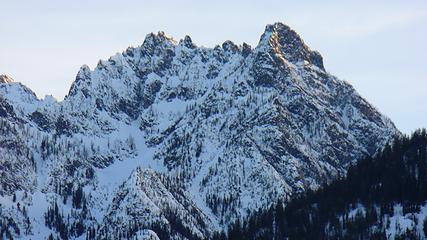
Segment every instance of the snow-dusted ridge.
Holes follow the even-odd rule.
[[[188,36],[178,42],[161,32],[148,34],[141,46],[127,49],[105,61],[100,61],[93,71],[87,65],[82,66],[65,99],[60,102],[47,98],[40,100],[27,88],[2,77],[0,83],[0,121],[2,134],[0,138],[0,196],[2,223],[7,222],[9,234],[23,239],[66,235],[71,238],[118,238],[122,236],[145,236],[149,239],[169,237],[173,239],[205,238],[252,211],[267,206],[280,198],[287,198],[297,192],[312,188],[345,172],[347,166],[362,156],[374,153],[399,133],[391,121],[367,102],[349,85],[326,72],[320,54],[309,49],[297,33],[281,22],[267,26],[257,47],[253,48],[246,44],[237,45],[229,40],[214,48],[198,48]],[[67,220],[67,224],[56,226],[59,219]],[[55,203],[61,211],[55,214]]]

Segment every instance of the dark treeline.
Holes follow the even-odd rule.
[[[295,198],[288,203],[285,208],[283,203],[279,202],[267,210],[255,212],[248,220],[236,223],[230,227],[228,233],[219,234],[215,239],[387,239],[386,229],[390,227],[389,217],[393,215],[395,204],[401,204],[403,214],[418,213],[427,199],[427,134],[425,129],[416,131],[411,137],[403,137],[395,140],[393,144],[374,157],[369,157],[359,161],[355,165],[350,167],[346,177],[336,180],[316,191],[309,191]],[[407,231],[396,229],[399,233],[396,239],[423,239],[422,233],[414,229]],[[427,233],[427,223],[426,219],[421,219],[424,229]],[[413,214],[413,220],[417,225],[419,221]]]

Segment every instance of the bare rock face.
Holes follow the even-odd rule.
[[[12,83],[13,81],[13,80],[10,76],[6,75],[0,75],[0,83]]]
[[[393,123],[365,100],[347,83],[326,72],[321,55],[307,46],[296,32],[281,22],[266,26],[258,45],[254,48],[246,44],[240,45],[227,41],[213,48],[197,47],[187,35],[182,41],[176,41],[162,32],[149,34],[141,45],[102,61],[92,71],[87,65],[81,68],[65,99],[60,103],[50,98],[38,99],[29,89],[5,76],[0,76],[0,83],[0,117],[3,133],[0,137],[0,213],[5,222],[12,222],[5,227],[13,237],[31,236],[46,239],[49,235],[72,238],[105,239],[111,237],[138,237],[148,239],[205,239],[255,210],[266,207],[280,199],[287,199],[296,193],[316,188],[321,184],[345,173],[348,166],[363,156],[374,154],[399,134]],[[16,209],[16,201],[26,208],[26,215]]]

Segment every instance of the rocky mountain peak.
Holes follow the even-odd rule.
[[[86,65],[81,66],[76,76],[76,78],[74,82],[73,82],[71,86],[68,94],[66,97],[66,98],[69,96],[75,95],[78,90],[79,86],[85,79],[89,79],[91,71],[89,67],[85,64]]]
[[[225,41],[222,45],[223,50],[227,52],[237,53],[235,52],[239,51],[239,47],[233,42],[229,40]]]
[[[197,47],[193,42],[190,36],[187,35],[183,38],[185,39],[181,39],[179,44],[188,48],[193,49]]]
[[[294,64],[302,62],[307,62],[312,64],[324,70],[323,62],[323,58],[317,51],[313,51],[305,44],[300,35],[288,26],[282,23],[278,22],[276,23],[267,25],[263,34],[261,37],[259,44],[260,47],[266,47],[279,56]]]
[[[11,76],[6,75],[0,75],[0,83],[11,83],[15,81],[10,77]]]
[[[167,44],[176,44],[176,41],[171,37],[166,35],[163,31],[159,31],[157,34],[153,33],[147,34],[142,45],[142,46],[149,47],[153,47],[158,45]]]

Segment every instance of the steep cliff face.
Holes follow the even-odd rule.
[[[49,98],[41,100],[23,85],[4,80],[0,81],[0,116],[2,124],[9,126],[0,137],[0,150],[4,164],[0,169],[1,179],[1,210],[13,216],[13,194],[27,207],[30,228],[28,235],[38,236],[61,235],[61,229],[45,223],[45,215],[57,205],[62,210],[61,215],[50,222],[56,222],[69,216],[66,233],[68,237],[86,236],[103,238],[112,234],[136,234],[150,238],[166,236],[173,238],[203,238],[256,209],[266,207],[280,198],[289,198],[292,194],[312,188],[345,172],[348,165],[364,155],[372,155],[399,133],[391,121],[380,113],[357,93],[351,86],[326,72],[320,54],[309,49],[297,33],[284,24],[278,23],[267,26],[257,47],[253,48],[246,44],[239,46],[229,40],[214,48],[197,47],[188,36],[178,42],[162,33],[148,35],[141,46],[127,50],[99,63],[93,71],[84,65],[80,70],[65,99],[61,103]],[[11,234],[17,236],[16,229],[9,227]],[[85,207],[76,205],[75,201],[84,202]],[[18,218],[11,217],[11,221],[19,222]],[[18,229],[23,229],[23,225],[16,224]]]

